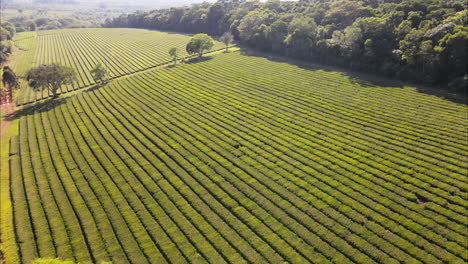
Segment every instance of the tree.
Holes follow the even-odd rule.
[[[422,41],[419,47],[419,55],[421,59],[422,68],[422,72],[425,77],[428,67],[431,67],[431,64],[433,60],[435,54],[431,40],[425,40],[427,41]]]
[[[10,39],[12,39],[16,33],[16,29],[14,25],[12,23],[6,22],[7,23],[2,23],[2,27],[9,32]]]
[[[37,67],[31,69],[27,75],[27,81],[29,82],[29,86],[35,90],[41,91],[47,89],[53,94],[53,99],[58,97],[57,91],[61,88],[62,85],[71,84],[75,80],[76,76],[75,70],[72,68],[55,64],[44,64]]]
[[[11,88],[15,88],[19,89],[20,87],[17,76],[9,66],[5,66],[3,69],[2,80],[2,82],[4,86],[8,86],[11,90]]]
[[[90,72],[94,80],[97,82],[99,81],[102,84],[108,81],[109,77],[109,74],[106,68],[100,63],[98,63]]]
[[[9,56],[12,52],[12,47],[10,43],[6,42],[0,42],[0,64],[6,61],[8,61],[7,60]]]
[[[441,73],[450,78],[457,78],[455,77],[466,75],[468,66],[468,27],[456,26],[453,33],[447,34],[443,38],[439,40],[438,46],[434,48],[437,53],[439,53],[440,61],[438,66],[442,68]]]
[[[192,38],[186,47],[186,51],[190,54],[198,54],[200,58],[203,54],[205,50],[209,50],[214,46],[214,42],[213,38],[206,34],[198,34],[193,37]]]
[[[169,51],[169,55],[173,58],[174,64],[175,66],[177,62],[178,53],[178,49],[175,47],[171,48]]]
[[[374,67],[376,63],[377,64],[381,65],[383,61],[389,59],[392,55],[392,51],[397,44],[395,40],[395,35],[391,27],[389,27],[387,20],[383,18],[375,17],[367,17],[365,18],[360,18],[355,21],[352,26],[361,29],[362,39],[366,41],[364,41],[364,53],[367,65],[375,64],[370,67]]]
[[[362,17],[370,16],[370,12],[369,8],[364,7],[361,2],[355,1],[343,0],[335,1],[331,3],[329,8],[326,13],[323,22],[327,24],[331,24],[335,25],[337,29],[343,29],[348,26],[352,24],[357,18]]]
[[[29,27],[30,31],[36,31],[37,29],[36,22],[35,24],[32,20],[32,22],[30,22]]]
[[[210,29],[210,33],[215,34],[216,34],[223,32],[219,30],[222,25],[222,20],[225,15],[225,9],[222,3],[214,3],[209,9],[209,11],[207,17],[208,26]]]
[[[270,45],[270,49],[275,52],[280,52],[281,54],[284,50],[284,41],[288,35],[288,24],[285,22],[281,20],[277,20],[267,28],[266,33],[266,39]]]
[[[3,69],[2,80],[3,86],[7,87],[7,94],[9,99],[11,101],[13,88],[19,89],[20,87],[17,76],[9,66],[5,66]]]
[[[310,18],[306,18],[301,16],[298,16],[291,21],[288,28],[289,34],[285,40],[285,42],[288,48],[288,53],[292,56],[304,58],[309,58],[311,55],[311,50],[315,44],[316,38],[317,26],[314,20]]]
[[[265,4],[264,5],[266,9],[269,9],[278,12],[281,10],[281,4],[280,0],[267,0]]]
[[[267,10],[256,10],[250,12],[242,18],[238,27],[240,40],[243,42],[255,47],[259,48],[263,47],[264,41],[264,35],[266,27],[275,21],[278,16],[270,10],[266,9]]]
[[[344,31],[345,36],[344,39],[343,47],[349,57],[356,57],[360,55],[362,43],[362,32],[361,28],[349,26],[351,27],[347,27]]]
[[[2,27],[0,27],[0,41],[11,40],[12,36],[11,38],[10,32]]]
[[[228,49],[229,45],[233,42],[234,38],[233,34],[229,32],[225,32],[220,38],[220,41],[224,43],[226,47],[226,51],[228,51]]]

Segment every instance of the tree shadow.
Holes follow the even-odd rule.
[[[186,59],[184,63],[187,64],[192,64],[196,63],[205,62],[213,59],[213,57],[211,56],[205,56],[201,57],[197,57],[195,58]]]
[[[89,88],[83,91],[83,92],[87,93],[92,92],[101,88],[107,85],[110,81],[106,81],[108,82],[105,82],[101,84],[99,84],[92,86]]]
[[[241,55],[246,56],[261,57],[276,62],[287,63],[306,70],[315,71],[319,70],[329,72],[336,72],[347,77],[350,82],[357,85],[368,88],[377,87],[382,88],[394,88],[415,87],[417,92],[418,92],[436,96],[456,103],[467,105],[468,103],[468,94],[454,92],[444,88],[435,86],[427,86],[417,83],[388,77],[376,74],[372,74],[354,70],[340,66],[332,66],[313,62],[309,62],[297,59],[274,54],[242,48],[240,51]]]
[[[5,120],[8,121],[12,121],[16,119],[18,119],[24,116],[32,115],[38,113],[44,113],[49,111],[61,105],[66,103],[66,101],[73,97],[62,97],[64,98],[52,99],[48,100],[29,105],[23,106],[22,108],[7,116],[5,116]]]

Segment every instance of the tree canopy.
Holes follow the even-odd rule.
[[[169,51],[169,55],[173,58],[174,64],[175,65],[176,65],[178,54],[178,49],[175,47],[171,48]]]
[[[465,36],[468,29],[468,2],[464,0],[441,1],[437,0],[396,0],[388,1],[366,0],[319,0],[282,1],[272,0],[264,2],[253,1],[220,0],[213,4],[205,3],[184,7],[149,11],[120,16],[106,22],[105,27],[133,27],[219,35],[229,31],[237,42],[262,51],[270,51],[307,60],[350,67],[359,70],[376,72],[389,76],[419,81],[427,83],[447,83],[467,75],[466,56],[468,44]]]
[[[47,89],[51,92],[54,98],[58,97],[57,91],[61,88],[62,85],[71,84],[76,77],[76,73],[74,69],[69,67],[56,64],[44,64],[39,66],[32,68],[27,75],[27,81],[29,82],[29,86],[35,90],[43,90]]]
[[[97,82],[99,81],[102,84],[108,80],[109,78],[109,74],[107,69],[101,64],[103,63],[98,63],[90,72],[94,80]]]
[[[20,88],[20,84],[19,83],[18,78],[11,68],[9,66],[5,66],[3,69],[2,80],[3,85],[6,87],[19,89]]]
[[[0,64],[8,60],[8,58],[11,54],[12,52],[12,48],[11,43],[5,42],[0,42]]]
[[[232,33],[228,31],[229,32],[226,32],[221,36],[219,40],[224,43],[226,47],[226,51],[227,51],[230,44],[234,41],[234,37]]]
[[[213,38],[206,34],[198,34],[194,36],[193,36],[189,42],[186,47],[186,51],[190,54],[196,54],[200,57],[203,55],[204,51],[210,50],[214,45],[214,41]]]

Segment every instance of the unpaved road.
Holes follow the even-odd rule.
[[[9,127],[11,126],[12,120],[14,116],[14,111],[15,107],[14,103],[7,103],[9,104],[5,104],[1,105],[1,112],[4,116],[3,117],[1,121],[0,119],[0,140],[1,144],[4,144],[3,140],[5,140]]]

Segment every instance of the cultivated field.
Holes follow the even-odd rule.
[[[19,112],[19,134],[11,139],[11,186],[18,259],[25,264],[37,257],[58,257],[82,262],[153,263],[467,263],[467,150],[468,106],[420,92],[410,87],[383,87],[335,72],[303,67],[236,52],[228,54],[218,54],[201,61],[139,73],[115,80],[104,87],[28,106]],[[100,60],[104,60],[115,76],[134,71],[168,60],[166,48],[187,37],[150,31],[149,37],[164,34],[169,38],[159,49],[148,45],[149,39],[113,41],[111,35],[118,36],[118,31],[102,35],[95,31],[76,31],[38,36],[36,61],[48,62],[46,52],[57,51],[51,58],[79,68],[81,78],[74,88],[92,83],[86,71]],[[65,56],[65,42],[73,55]]]
[[[89,86],[95,83],[90,73],[96,64],[101,63],[107,66],[111,77],[116,77],[150,68],[171,61],[168,51],[172,47],[179,48],[181,58],[188,55],[185,51],[185,44],[191,39],[189,35],[178,34],[136,29],[99,29],[79,29],[55,30],[19,33],[15,37],[15,43],[22,51],[21,58],[13,64],[13,68],[18,75],[24,77],[30,68],[42,64],[57,63],[75,68],[78,74],[77,80],[71,85],[62,87],[61,93],[67,92]],[[50,96],[47,91],[36,93],[29,89],[18,97],[17,104],[23,104]],[[214,50],[224,47],[221,43],[217,42],[213,48]]]

